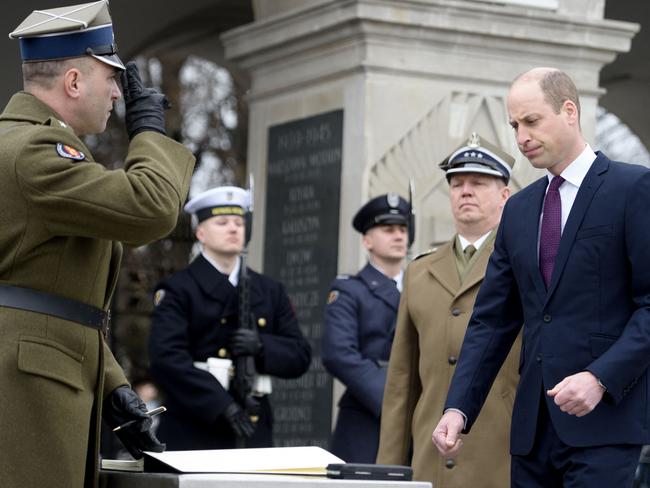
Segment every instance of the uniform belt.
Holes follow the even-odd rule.
[[[14,308],[57,317],[66,320],[78,323],[91,328],[101,329],[106,335],[110,320],[110,311],[106,311],[79,301],[32,289],[4,285],[0,285],[0,307]]]

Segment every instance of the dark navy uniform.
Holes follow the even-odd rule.
[[[169,450],[236,448],[236,436],[220,414],[234,399],[211,374],[195,367],[194,362],[204,362],[210,357],[229,358],[229,337],[238,325],[238,292],[228,279],[200,255],[185,269],[164,280],[157,288],[150,340],[151,373],[166,395],[167,412],[160,416],[159,436]],[[263,347],[262,356],[256,358],[257,373],[286,378],[295,378],[307,371],[311,358],[311,349],[301,332],[291,305],[282,285],[274,280],[250,270],[250,292],[251,308]],[[261,399],[261,412],[254,436],[247,440],[247,447],[272,447],[272,414],[267,395]]]
[[[325,313],[324,328],[322,343],[322,358],[325,368],[344,384],[347,388],[339,403],[339,414],[331,445],[332,452],[347,462],[375,463],[379,440],[381,407],[389,357],[393,338],[400,295],[395,282],[368,263],[357,275],[345,279],[337,278],[332,285]]]

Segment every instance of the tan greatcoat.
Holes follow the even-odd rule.
[[[407,268],[397,321],[395,338],[392,347],[382,409],[380,443],[377,462],[384,464],[408,464],[412,435],[414,479],[432,482],[435,488],[504,488],[510,486],[509,434],[512,408],[518,379],[519,337],[496,380],[481,412],[469,435],[463,437],[463,449],[453,463],[441,457],[431,441],[432,432],[441,417],[448,389],[477,293],[484,276],[494,240],[492,235],[479,250],[472,268],[461,285],[452,241],[413,261]]]
[[[33,96],[22,92],[13,96],[0,119],[0,284],[30,288],[55,294],[107,309],[116,283],[122,251],[120,241],[132,245],[140,245],[164,236],[172,230],[188,189],[195,158],[185,147],[158,133],[142,132],[131,141],[124,170],[109,171],[93,160],[88,148],[49,108]],[[96,484],[99,420],[102,400],[106,394],[127,381],[98,330],[50,316],[11,308],[0,308],[0,428],[3,446],[0,456],[0,485],[4,488],[79,488]]]

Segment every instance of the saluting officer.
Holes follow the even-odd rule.
[[[503,208],[510,193],[508,185],[514,158],[474,133],[440,164],[449,184],[450,202],[457,234],[449,241],[421,255],[410,263],[405,274],[404,287],[390,360],[382,410],[380,446],[377,461],[382,464],[412,464],[415,480],[432,482],[434,486],[448,488],[465,487],[502,488],[510,485],[509,432],[512,408],[518,377],[519,341],[504,365],[488,396],[483,410],[471,434],[464,439],[465,447],[462,455],[455,460],[441,457],[432,442],[430,432],[442,412],[447,390],[456,366],[461,346],[477,294],[483,280],[489,257],[493,250],[496,231]]]
[[[164,447],[150,432],[151,420],[141,399],[129,388],[125,376],[107,346],[101,329],[107,324],[109,306],[118,275],[123,242],[136,247],[167,235],[174,227],[189,186],[194,160],[189,150],[165,136],[164,95],[143,87],[137,69],[131,62],[125,69],[117,55],[107,1],[32,12],[9,36],[20,39],[24,90],[13,95],[0,117],[0,229],[0,429],[4,445],[0,459],[0,485],[8,487],[88,487],[97,485],[98,434],[101,414],[112,428],[133,420],[117,434],[133,456],[141,457],[143,450],[161,451]],[[117,81],[121,72],[126,110],[126,126],[130,141],[124,170],[110,171],[95,161],[80,136],[103,132],[114,102],[121,96]]]
[[[237,448],[237,436],[247,438],[246,447],[272,447],[272,414],[268,396],[272,391],[269,375],[285,378],[297,378],[308,370],[311,358],[311,349],[301,332],[291,304],[283,286],[270,278],[250,270],[250,306],[257,331],[238,328],[239,303],[238,280],[240,275],[241,255],[245,242],[245,228],[250,196],[248,191],[237,187],[225,186],[203,192],[186,204],[185,211],[193,215],[197,240],[201,243],[202,251],[188,267],[166,279],[156,287],[150,337],[150,358],[152,375],[165,393],[168,412],[161,416],[158,434],[170,448],[179,450]],[[228,374],[215,374],[212,365],[216,359],[233,359],[243,355],[253,356],[258,377],[253,393],[261,403],[259,415],[251,418],[238,403],[229,389]]]
[[[403,264],[408,248],[408,224],[411,212],[410,204],[394,192],[371,199],[359,210],[353,220],[353,227],[362,234],[362,243],[368,253],[368,263],[356,276],[338,276],[331,288],[326,305],[322,343],[322,358],[325,368],[347,387],[339,403],[339,413],[331,444],[332,452],[347,462],[374,463],[379,441],[381,405],[386,377],[386,370],[393,338],[403,276]]]

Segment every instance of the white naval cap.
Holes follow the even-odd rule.
[[[194,197],[184,206],[184,211],[191,214],[194,214],[199,222],[218,215],[235,215],[244,216],[250,208],[250,192],[240,187],[230,186],[222,186],[205,191]]]

